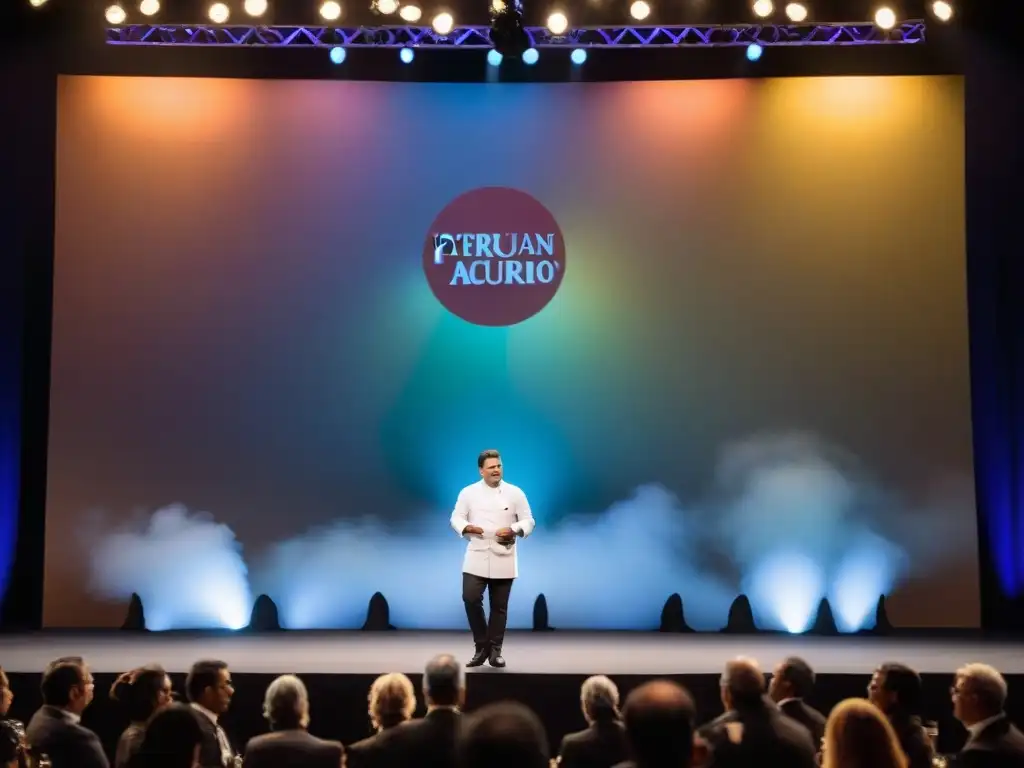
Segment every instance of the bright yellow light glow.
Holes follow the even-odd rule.
[[[245,0],[243,7],[245,11],[249,16],[258,17],[263,15],[268,9],[268,4],[267,0]]]
[[[47,0],[29,0],[30,4],[33,8],[38,8],[46,4]]]
[[[939,21],[948,22],[953,17],[953,9],[952,5],[944,0],[937,0],[932,5],[932,12]]]
[[[124,23],[126,19],[126,11],[119,5],[113,5],[106,8],[105,13],[106,22],[112,25],[120,25]]]
[[[417,5],[404,5],[399,12],[399,16],[404,20],[410,23],[418,22],[422,16],[422,11]]]
[[[630,8],[630,13],[633,18],[637,20],[644,20],[651,14],[651,6],[644,0],[637,0],[633,2]]]
[[[342,10],[340,4],[334,0],[328,0],[320,6],[320,14],[323,19],[327,21],[335,21],[340,18]]]
[[[387,15],[395,13],[398,9],[398,5],[397,0],[378,0],[377,5],[377,9],[379,13]]]
[[[555,35],[561,35],[565,33],[569,25],[568,20],[564,13],[556,12],[550,15],[547,20],[547,26],[550,32]]]
[[[896,23],[896,17],[895,13],[891,8],[883,7],[878,10],[875,15],[875,22],[880,28],[888,30],[893,28]]]
[[[222,24],[226,23],[230,16],[230,12],[228,7],[226,4],[218,2],[210,6],[208,13],[208,15],[211,21],[217,24]]]
[[[765,18],[771,15],[774,11],[774,5],[772,0],[756,0],[753,5],[753,11],[755,15],[761,18]]]
[[[797,23],[805,21],[808,16],[808,11],[806,6],[800,3],[791,3],[786,6],[785,10],[786,14],[790,21]]]
[[[141,13],[146,16],[152,16],[159,12],[160,6],[159,0],[141,0],[139,7]]]
[[[450,33],[454,26],[454,20],[451,14],[446,12],[443,12],[434,17],[432,24],[433,30],[440,35],[446,35]]]
[[[506,7],[506,3],[502,0],[492,0],[491,5],[491,9],[493,13],[499,14],[503,12]]]

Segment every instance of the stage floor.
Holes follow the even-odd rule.
[[[1024,673],[1024,643],[970,640],[851,637],[680,635],[650,633],[510,632],[505,644],[506,671],[484,667],[470,673],[657,675],[678,674],[712,674],[720,672],[725,660],[741,655],[757,658],[767,670],[785,655],[803,656],[819,674],[867,674],[882,661],[901,661],[923,673],[950,673],[967,662],[985,662],[1010,675]],[[112,632],[108,634],[47,633],[0,636],[0,664],[9,673],[39,673],[54,657],[83,655],[97,673],[117,673],[145,663],[159,662],[171,672],[185,672],[198,658],[218,658],[227,661],[236,673],[375,674],[394,671],[418,674],[431,656],[448,651],[463,660],[471,654],[469,633],[364,632],[203,635]]]

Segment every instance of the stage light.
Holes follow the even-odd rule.
[[[262,16],[268,9],[268,4],[267,0],[245,0],[243,7],[244,10],[249,16],[256,17]]]
[[[761,57],[763,53],[763,49],[762,46],[756,43],[751,43],[746,50],[746,56],[749,61],[754,62],[758,61]]]
[[[952,5],[944,0],[937,0],[932,3],[931,9],[934,16],[939,20],[945,22],[950,21],[953,15],[953,9]]]
[[[422,16],[422,11],[417,5],[406,5],[401,7],[398,15],[405,21],[411,23],[418,22]]]
[[[587,56],[586,49],[578,48],[572,51],[570,58],[573,65],[580,66],[586,62]]]
[[[29,0],[31,7],[35,8],[39,8],[46,4],[47,0]]]
[[[774,5],[772,0],[756,0],[753,5],[753,13],[760,18],[766,18],[774,12]]]
[[[452,30],[454,26],[454,20],[451,13],[443,12],[434,17],[432,23],[432,27],[435,33],[442,36],[448,35]]]
[[[342,11],[341,5],[333,0],[328,0],[320,6],[320,14],[323,19],[327,21],[335,21],[340,18]]]
[[[330,55],[330,60],[336,65],[342,64],[345,60],[347,54],[345,48],[338,46],[331,48]]]
[[[223,24],[227,22],[230,16],[230,10],[226,4],[219,2],[210,6],[208,13],[209,19],[216,24]]]
[[[514,0],[507,2],[503,0],[504,5],[501,11],[492,14],[490,29],[490,39],[494,49],[503,56],[518,57],[525,51],[532,46],[532,42],[524,27],[520,0]]]
[[[521,54],[523,63],[531,66],[537,63],[539,59],[539,52],[534,48],[529,48]]]
[[[152,16],[158,13],[160,9],[160,4],[159,0],[141,0],[139,7],[140,12],[145,16]]]
[[[797,23],[805,21],[808,16],[808,11],[806,6],[800,3],[791,3],[786,6],[785,11],[786,15],[790,21]]]
[[[633,18],[641,21],[645,19],[650,15],[651,9],[650,5],[643,0],[637,0],[630,6],[630,13]]]
[[[405,47],[400,50],[400,61],[405,64],[409,64],[413,62],[414,56],[414,52],[411,48]]]
[[[380,14],[389,15],[395,13],[398,9],[398,4],[397,0],[377,0],[376,5],[376,9]]]
[[[560,36],[565,33],[569,25],[568,20],[564,13],[558,12],[550,14],[547,20],[547,26],[549,30],[553,35]]]
[[[893,28],[896,23],[896,16],[894,11],[888,7],[882,7],[875,12],[875,24],[882,29],[888,30]]]
[[[115,26],[123,24],[125,21],[127,16],[125,10],[119,5],[113,5],[106,8],[105,13],[106,22]]]
[[[487,61],[490,66],[494,67],[498,67],[502,63],[503,57],[501,53],[493,49],[488,52],[487,57]]]
[[[504,12],[507,6],[504,0],[492,0],[491,5],[491,12],[494,14],[499,14]]]

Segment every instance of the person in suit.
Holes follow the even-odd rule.
[[[204,736],[203,725],[204,715],[188,705],[172,704],[159,709],[147,722],[141,744],[129,760],[129,768],[196,768],[201,765],[201,752]]]
[[[591,676],[581,686],[581,709],[589,728],[565,736],[560,746],[558,760],[560,768],[609,768],[626,760],[628,756],[625,729],[619,714],[619,692],[614,683],[606,676]]]
[[[172,703],[173,688],[170,679],[162,667],[155,665],[139,668],[123,674],[115,682],[110,691],[110,699],[123,705],[129,720],[129,725],[122,734],[118,742],[115,759],[115,768],[127,768],[132,756],[137,751],[143,740],[146,724],[154,713]]]
[[[831,712],[826,725],[826,733],[822,746],[822,768],[905,768],[906,760],[893,728],[885,716],[876,706],[862,699],[848,699],[837,705]]]
[[[868,688],[868,699],[886,715],[895,731],[901,747],[908,760],[908,768],[931,768],[934,755],[934,748],[919,716],[923,697],[922,681],[918,673],[905,665],[887,662],[875,670]]]
[[[955,761],[957,768],[1024,768],[1024,736],[1009,720],[1004,710],[1007,693],[1007,684],[1002,675],[993,667],[982,664],[969,664],[957,671],[951,691],[954,715],[968,730],[968,739]]]
[[[0,720],[0,768],[20,768],[24,760],[24,750],[23,735],[10,720]]]
[[[406,724],[411,718],[416,706],[416,696],[411,682],[406,675],[399,673],[390,673],[378,677],[371,686],[368,701],[368,711],[374,735],[346,747],[346,763],[349,768],[367,768],[382,765],[383,743],[389,731]]]
[[[693,699],[685,688],[671,681],[655,680],[640,686],[627,696],[623,717],[630,760],[621,763],[615,768],[688,768],[695,763],[697,754],[694,729],[696,712]]]
[[[464,488],[459,494],[449,523],[456,533],[468,542],[463,565],[463,599],[476,651],[466,666],[479,667],[486,661],[493,667],[505,667],[502,651],[507,619],[507,609],[513,583],[518,574],[516,540],[530,536],[536,525],[526,495],[521,489],[504,481],[501,457],[497,450],[485,450],[477,456],[480,481]],[[487,590],[490,609],[489,621],[484,612],[483,595]]]
[[[92,701],[94,693],[94,681],[88,666],[80,659],[63,659],[50,664],[44,674],[41,689],[44,704],[32,717],[26,730],[26,738],[33,756],[48,755],[53,768],[109,768],[109,763],[97,734],[81,725],[81,715]]]
[[[700,730],[707,744],[714,768],[743,768],[747,766],[784,765],[790,768],[817,768],[817,750],[807,729],[782,713],[778,706],[765,695],[765,678],[755,660],[740,658],[728,663],[720,682],[720,691],[725,713]]]
[[[460,768],[549,768],[550,761],[548,741],[544,727],[534,712],[518,702],[499,702],[481,708],[467,718],[460,732],[456,748],[456,765]]]
[[[778,664],[773,673],[769,686],[769,696],[785,715],[800,723],[810,732],[813,745],[819,745],[824,735],[826,719],[822,713],[806,704],[805,698],[811,694],[815,681],[814,671],[806,661],[797,657],[789,657]]]
[[[308,733],[309,715],[309,696],[304,684],[297,676],[285,675],[274,680],[267,689],[264,702],[264,716],[268,721],[272,732],[251,739],[246,746],[243,764],[244,768],[340,768],[343,764],[343,748],[340,742],[322,740]]]
[[[186,677],[186,695],[194,711],[199,715],[198,720],[203,733],[200,755],[200,768],[224,768],[233,762],[234,752],[227,735],[220,723],[220,719],[229,709],[234,692],[228,665],[224,661],[204,660],[195,663]]]

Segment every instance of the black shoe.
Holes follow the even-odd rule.
[[[488,660],[489,652],[487,647],[477,648],[477,649],[475,654],[466,665],[468,667],[477,667],[481,666]]]
[[[500,649],[491,649],[488,661],[492,667],[503,668],[507,665],[501,655]]]

